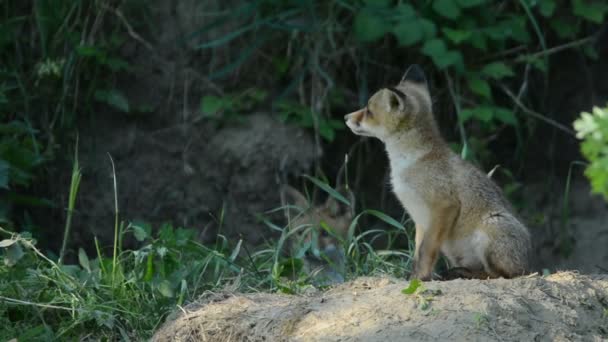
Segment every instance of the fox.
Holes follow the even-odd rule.
[[[392,190],[415,224],[415,245],[412,270],[409,279],[432,280],[433,271],[440,254],[446,258],[450,267],[441,278],[445,280],[457,278],[513,278],[528,273],[531,251],[531,240],[529,231],[490,176],[453,152],[441,135],[433,111],[431,97],[425,73],[420,66],[414,64],[408,68],[396,86],[383,88],[372,95],[365,107],[344,116],[346,125],[355,135],[378,138],[383,143],[389,159]]]
[[[344,282],[345,264],[345,253],[342,247],[348,235],[348,231],[354,214],[354,196],[352,192],[342,190],[338,192],[346,193],[351,204],[350,206],[338,201],[330,195],[322,205],[312,205],[302,193],[289,185],[284,185],[281,189],[281,195],[287,208],[284,212],[289,228],[293,233],[293,237],[289,243],[289,248],[292,255],[298,257],[303,253],[303,271],[314,279],[318,285],[327,285]]]

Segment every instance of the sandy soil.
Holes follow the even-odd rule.
[[[434,341],[439,340],[462,341],[608,341],[608,275],[580,275],[569,271],[546,276],[534,275],[511,280],[460,280],[424,283],[414,294],[406,295],[401,291],[408,286],[408,281],[385,278],[361,278],[335,287],[325,292],[316,292],[301,296],[260,293],[255,294],[219,293],[208,294],[171,317],[155,335],[152,341]]]

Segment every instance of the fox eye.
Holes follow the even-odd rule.
[[[365,115],[366,116],[370,116],[368,117],[374,116],[373,112],[368,108],[366,108]]]

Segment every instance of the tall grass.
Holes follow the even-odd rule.
[[[218,291],[227,287],[234,291],[279,291],[287,293],[298,293],[313,285],[313,278],[299,267],[302,262],[286,253],[286,245],[295,231],[266,220],[267,226],[279,232],[280,238],[252,250],[241,241],[230,241],[219,233],[216,244],[206,246],[196,241],[196,231],[163,224],[153,235],[150,225],[134,222],[119,222],[116,209],[117,224],[114,228],[116,232],[112,248],[104,249],[94,240],[96,253],[94,257],[88,255],[82,247],[78,249],[78,263],[67,265],[63,257],[66,253],[69,236],[69,223],[66,223],[66,233],[59,263],[55,262],[36,247],[36,241],[26,233],[20,234],[0,228],[1,239],[0,274],[0,341],[16,338],[20,341],[41,340],[73,340],[77,339],[138,340],[149,338],[170,313],[193,300],[206,291]],[[364,275],[386,275],[403,276],[409,271],[411,243],[409,232],[405,225],[378,211],[364,210],[352,221],[347,239],[342,242],[346,257],[345,280]],[[69,189],[70,211],[74,210],[80,177],[78,165],[75,160],[72,184]],[[363,217],[376,217],[379,226],[357,234],[356,230]],[[140,242],[139,249],[123,250],[121,241],[127,236],[132,236]],[[402,250],[395,247],[398,239],[409,242]],[[325,189],[332,189],[315,179]],[[104,250],[111,250],[110,255],[104,254]]]

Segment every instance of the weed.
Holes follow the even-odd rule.
[[[416,297],[418,309],[422,310],[426,310],[430,308],[430,304],[434,299],[434,297],[442,294],[442,290],[436,290],[428,289],[424,286],[423,282],[418,279],[412,279],[408,287],[402,290],[402,293],[408,296],[412,296]]]

